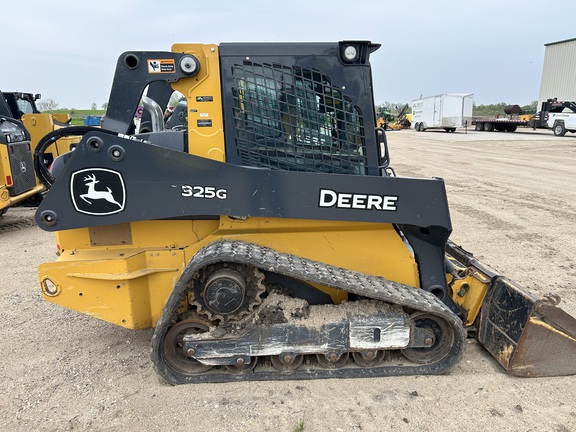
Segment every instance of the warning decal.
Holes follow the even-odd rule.
[[[174,59],[147,59],[148,67],[148,73],[175,73],[175,63]]]

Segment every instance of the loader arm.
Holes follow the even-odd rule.
[[[214,218],[225,215],[243,218],[256,217],[387,223],[399,224],[413,247],[419,264],[422,288],[440,295],[456,314],[461,313],[448,296],[444,268],[444,246],[451,230],[451,226],[444,183],[441,179],[423,179],[307,173],[252,168],[213,161],[137,140],[123,138],[107,133],[92,132],[85,135],[36,213],[36,223],[48,232],[133,222],[143,220]],[[103,199],[88,203],[83,197],[88,176],[96,176],[101,179],[98,188],[113,190],[114,201]],[[155,177],[151,178],[143,166],[154,166]]]

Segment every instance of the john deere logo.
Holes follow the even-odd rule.
[[[70,188],[71,186],[71,197],[76,211],[86,214],[95,215],[110,215],[123,211],[125,206],[126,196],[124,181],[120,173],[112,170],[101,168],[92,168],[78,171],[72,174]]]

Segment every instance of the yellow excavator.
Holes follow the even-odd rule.
[[[265,43],[175,44],[170,51],[132,51],[120,55],[102,128],[67,128],[65,133],[82,137],[75,151],[56,160],[49,171],[41,162],[34,166],[48,191],[36,214],[37,225],[56,234],[58,260],[38,267],[42,296],[48,301],[129,329],[154,328],[150,355],[156,371],[171,384],[211,382],[438,374],[447,372],[461,359],[467,335],[475,336],[509,373],[521,376],[576,374],[576,320],[560,309],[553,298],[539,299],[448,240],[452,229],[443,179],[399,177],[391,167],[385,131],[376,126],[370,57],[380,45],[365,41],[343,41],[334,43]],[[56,137],[48,134],[34,150],[38,162]],[[185,96],[169,111],[164,110],[175,90]],[[140,109],[150,118],[143,132],[137,119]]]

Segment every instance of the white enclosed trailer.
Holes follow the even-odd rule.
[[[473,93],[449,93],[417,99],[412,101],[412,128],[418,131],[423,131],[427,129],[444,129],[449,132],[453,132],[459,127],[465,127],[472,124],[473,97]]]

